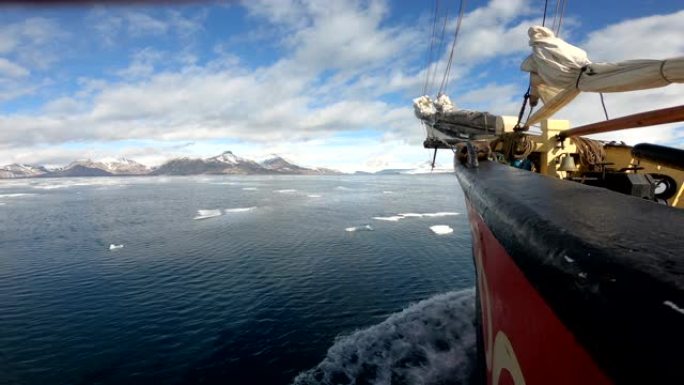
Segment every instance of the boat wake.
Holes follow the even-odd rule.
[[[472,288],[438,295],[412,305],[399,313],[395,313],[381,323],[345,336],[338,337],[322,362],[315,367],[296,376],[293,385],[337,384],[465,384],[470,382],[471,372],[475,362],[475,293]]]

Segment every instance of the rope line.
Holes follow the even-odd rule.
[[[601,102],[605,116],[606,120],[609,120],[609,116],[607,110],[604,99],[604,97],[603,93],[599,93]]]
[[[465,0],[461,0],[460,3],[459,13],[456,28],[454,33],[454,37],[451,48],[449,58],[443,79],[438,92],[440,94],[444,91],[449,79],[451,68],[453,63],[453,59],[455,48],[457,41],[462,22],[464,11]]]
[[[439,0],[435,0],[435,5],[433,8],[433,19],[431,35],[430,42],[430,48],[427,55],[426,64],[427,69],[426,72],[426,76],[422,91],[422,95],[426,95],[429,80],[431,76],[430,73],[432,68],[431,63],[432,65],[434,46],[436,35],[436,27],[437,21]]]

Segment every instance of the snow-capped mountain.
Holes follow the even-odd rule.
[[[64,167],[50,171],[40,166],[34,166],[13,164],[0,168],[0,178],[53,177],[117,176],[144,175],[190,175],[213,174],[340,174],[337,171],[323,168],[306,168],[287,161],[276,154],[260,162],[240,157],[230,151],[226,151],[219,155],[203,159],[183,158],[178,158],[170,160],[158,167],[151,169],[133,160],[125,158],[95,160],[87,159],[74,161]]]
[[[13,164],[7,165],[0,168],[0,178],[4,179],[15,178],[23,178],[40,176],[49,172],[45,167],[41,166],[32,165],[26,164],[18,164]]]
[[[104,167],[103,169],[115,175],[141,175],[149,173],[150,169],[146,166],[131,159],[122,157],[117,159],[104,159],[97,162]]]
[[[137,162],[126,158],[121,158],[117,159],[105,159],[98,161],[94,161],[90,159],[80,160],[73,161],[68,165],[60,169],[55,170],[44,175],[48,177],[75,176],[98,176],[121,175],[145,175],[150,171],[147,167]]]

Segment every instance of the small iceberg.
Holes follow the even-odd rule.
[[[235,208],[227,209],[224,210],[226,214],[234,213],[245,212],[250,211],[256,209],[256,206],[252,206],[252,207],[239,208]]]
[[[110,244],[109,246],[109,250],[115,250],[120,249],[124,247],[124,245],[122,244],[116,245],[118,244]]]
[[[372,231],[374,230],[372,226],[368,225],[363,225],[365,226],[358,226],[345,228],[346,233],[347,232],[366,231]]]
[[[197,211],[198,215],[193,218],[194,220],[198,220],[210,218],[215,217],[222,215],[222,213],[220,209],[202,209]]]
[[[448,234],[453,233],[454,229],[447,225],[435,225],[430,227],[431,231],[438,235],[444,235]]]

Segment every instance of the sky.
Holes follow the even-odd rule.
[[[346,171],[415,167],[431,159],[432,152],[421,147],[425,134],[413,112],[411,101],[422,94],[428,68],[434,68],[434,81],[428,82],[428,93],[435,96],[446,67],[459,1],[439,0],[440,24],[446,15],[445,40],[434,46],[433,61],[428,65],[434,1],[348,0],[256,0],[240,2],[169,2],[160,6],[93,4],[77,6],[0,6],[0,164],[24,163],[60,166],[76,159],[126,157],[154,167],[174,157],[208,157],[230,150],[238,155],[257,159],[276,153],[304,166],[328,167]],[[458,107],[516,116],[529,79],[518,67],[530,51],[526,29],[542,22],[544,1],[537,0],[466,1],[465,14],[454,54],[454,63],[446,90]],[[560,37],[585,49],[593,62],[651,58],[659,59],[684,55],[684,3],[671,1],[604,0],[597,2],[567,0]],[[684,104],[684,85],[671,85],[662,89],[604,95],[610,117]],[[630,144],[649,142],[684,148],[684,124],[606,133],[600,139],[622,140]],[[555,116],[578,125],[605,119],[598,94],[585,94]],[[451,153],[441,150],[437,163],[451,164]],[[548,20],[553,21],[556,1],[549,1]]]

